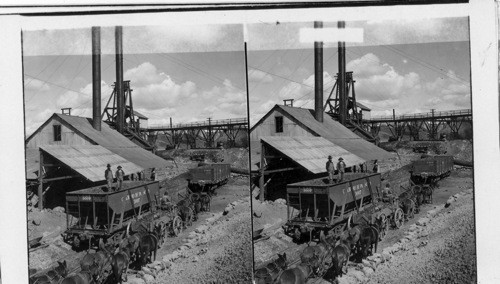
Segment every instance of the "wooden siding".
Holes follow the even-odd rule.
[[[250,134],[250,139],[251,143],[255,143],[259,144],[260,137],[267,136],[286,136],[290,137],[301,136],[315,136],[306,129],[302,127],[287,117],[277,110],[273,111],[269,116],[253,129],[253,130]],[[283,132],[280,133],[276,133],[275,116],[283,116]]]
[[[82,136],[66,126],[62,121],[57,118],[52,118],[48,123],[33,136],[27,144],[27,148],[37,148],[44,145],[67,145],[71,146],[78,145],[95,145],[90,140]],[[54,141],[54,130],[53,125],[61,125],[61,141]]]

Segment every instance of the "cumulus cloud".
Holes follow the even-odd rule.
[[[48,91],[50,90],[50,86],[46,83],[40,80],[32,78],[32,79],[26,82],[25,83],[25,87],[27,91],[33,91],[37,92],[44,91]]]
[[[248,71],[249,77],[249,81],[260,83],[269,83],[273,82],[273,78],[271,75],[259,70],[255,69],[252,69]]]
[[[381,62],[377,56],[371,53],[369,53],[361,57],[351,61],[347,65],[349,70],[353,70],[356,78],[356,83],[355,87],[358,100],[373,108],[372,115],[391,115],[393,107],[401,113],[413,113],[429,111],[431,108],[449,110],[464,108],[470,108],[470,89],[469,84],[458,78],[454,72],[450,70],[445,76],[439,74],[435,74],[435,79],[431,81],[424,81],[420,75],[414,72],[403,74],[387,63]]]
[[[196,92],[197,88],[195,83],[188,81],[180,83],[176,82],[168,75],[163,72],[160,72],[152,63],[146,62],[125,72],[124,79],[134,82],[133,94],[135,103],[139,104],[143,107],[148,108],[153,110],[175,105],[181,100],[196,97]]]
[[[278,91],[279,98],[284,99],[295,99],[297,100],[302,99],[306,99],[314,97],[314,73],[300,82],[291,82],[286,85]],[[327,72],[323,72],[323,81],[325,94],[329,89],[334,83],[334,78]]]
[[[92,83],[88,83],[88,84],[78,90],[78,92],[72,91],[66,91],[56,99],[56,105],[57,109],[69,107],[74,109],[74,110],[78,109],[82,109],[82,107],[87,107],[91,105],[92,97]],[[101,81],[101,99],[104,100],[107,96],[107,94],[112,94],[113,88],[104,81]]]

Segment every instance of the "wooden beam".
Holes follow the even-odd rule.
[[[42,179],[42,182],[54,181],[59,180],[74,178],[78,177],[78,175],[73,175],[71,176],[65,176],[53,178],[46,179]]]
[[[38,197],[38,207],[39,209],[43,209],[43,167],[43,156],[42,151],[39,151],[40,156],[39,157],[39,176]]]
[[[264,186],[265,176],[264,166],[265,160],[265,148],[264,143],[261,142],[261,152],[260,171],[259,186],[260,190],[260,194],[259,198],[261,202],[264,201],[265,195],[265,184]]]
[[[267,174],[274,173],[288,171],[301,169],[298,167],[287,167],[289,168],[278,169],[274,170],[264,171],[264,174]]]

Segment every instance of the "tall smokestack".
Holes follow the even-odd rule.
[[[94,129],[101,131],[101,52],[100,31],[100,27],[92,27],[92,78],[93,100],[93,104],[92,102],[93,109],[92,124]]]
[[[117,100],[117,116],[116,125],[118,132],[123,133],[124,125],[124,101],[123,78],[123,61],[122,38],[122,26],[115,26],[115,42],[116,64],[116,81],[115,85]]]
[[[315,77],[315,111],[314,113],[316,121],[323,122],[323,112],[324,114],[323,107],[323,42],[314,41],[314,55]],[[314,29],[320,29],[323,27],[323,23],[319,21],[314,21]]]
[[[338,79],[339,101],[339,120],[341,124],[345,125],[346,121],[347,113],[347,102],[346,73],[345,50],[345,42],[338,41],[338,60],[339,64]],[[345,28],[345,21],[338,21],[338,28],[341,29]]]

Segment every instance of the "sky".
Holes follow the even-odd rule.
[[[124,80],[130,80],[131,84],[134,109],[149,118],[148,125],[168,125],[171,117],[174,124],[215,119],[240,118],[247,116],[245,81],[243,33],[241,25],[215,25],[168,28],[162,27],[123,27]],[[60,113],[62,108],[71,107],[71,115],[92,117],[92,88],[91,33],[90,29],[72,30],[30,31],[23,33],[25,110],[26,135],[30,135],[55,112]],[[104,108],[113,90],[112,86],[115,80],[114,29],[108,27],[101,30],[101,46],[102,50],[101,71],[102,108]]]
[[[124,63],[124,79],[131,81],[134,109],[149,117],[149,125],[168,124],[171,116],[174,123],[201,121],[208,118],[223,119],[247,117],[243,38],[243,25],[230,25],[124,27],[123,37]],[[356,99],[372,109],[372,117],[392,114],[392,108],[398,114],[470,108],[470,68],[468,18],[440,18],[438,19],[347,22],[345,27],[364,28],[364,38],[362,43],[347,43],[346,57],[347,71],[354,71]],[[23,36],[23,63],[25,78],[25,113],[26,133],[28,136],[54,113],[65,107],[72,107],[72,115],[91,117],[91,33],[89,29],[24,31]],[[313,23],[277,23],[253,23],[247,26],[250,116],[252,124],[284,99],[295,99],[294,106],[312,108],[314,94],[313,43],[299,41],[300,28],[311,28]],[[102,108],[112,92],[112,85],[115,80],[114,27],[103,27],[101,32],[102,58]],[[337,43],[324,43],[324,100],[329,95],[337,71]],[[335,27],[337,22],[324,22],[324,28]]]
[[[429,112],[433,109],[437,111],[471,109],[469,38],[467,18],[441,18],[409,21],[402,20],[359,22],[346,22],[346,28],[364,28],[364,41],[360,43],[346,43],[346,71],[352,71],[355,81],[354,85],[357,101],[371,108],[371,117],[391,115],[394,108],[397,114]],[[314,108],[314,44],[301,42],[296,31],[307,26],[300,23],[278,23],[274,25],[257,24],[249,28],[249,68],[254,72],[253,76],[263,78],[255,83],[250,82],[250,111],[251,123],[254,123],[276,104],[283,104],[283,99],[294,99],[294,107]],[[338,69],[338,52],[337,43],[325,43],[323,54],[323,64],[324,100],[326,101],[333,87]],[[324,28],[335,27],[337,23],[323,23]],[[311,22],[307,27],[313,27]]]

